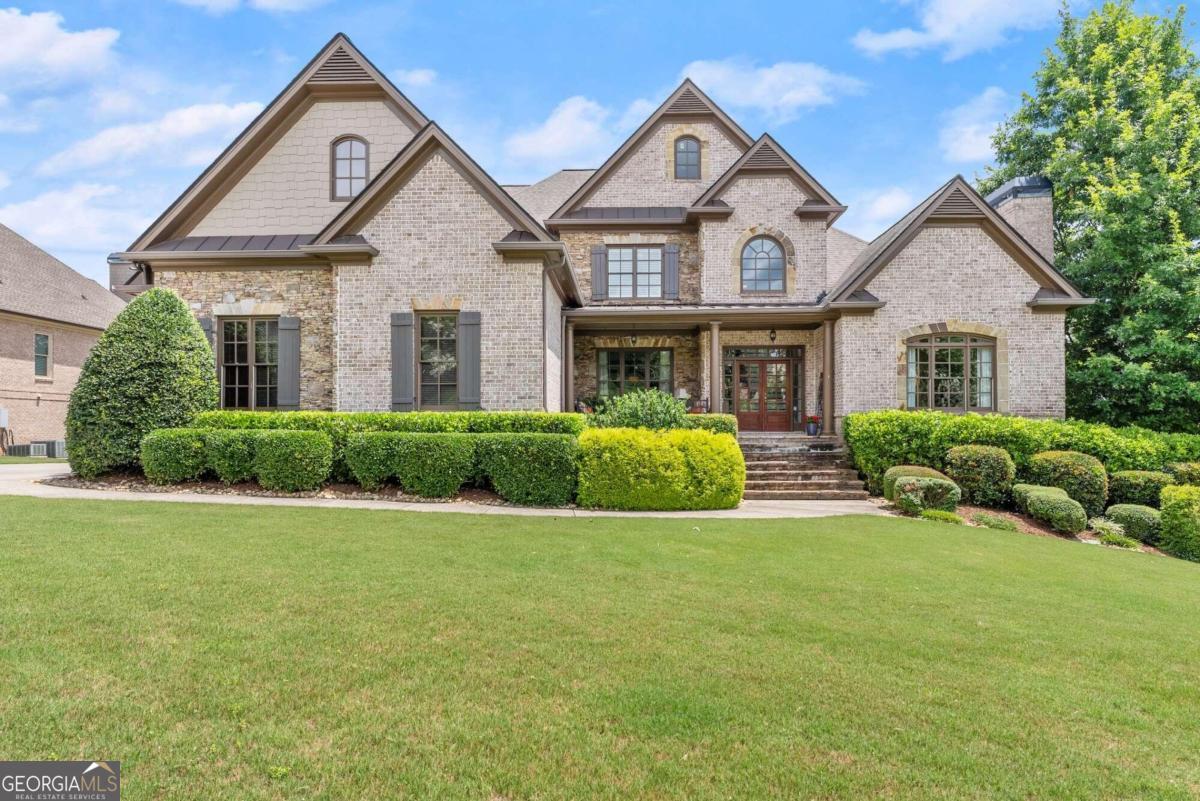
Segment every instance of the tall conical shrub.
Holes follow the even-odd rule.
[[[181,299],[166,289],[154,288],[136,297],[104,332],[86,360],[70,400],[66,428],[69,461],[74,472],[87,479],[114,470],[137,468],[141,439],[152,429],[186,425],[196,413],[217,407],[219,392],[212,351],[199,325]]]

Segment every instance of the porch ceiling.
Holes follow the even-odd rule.
[[[823,320],[837,317],[827,308],[812,306],[746,306],[693,305],[686,306],[605,307],[591,306],[566,310],[565,315],[577,332],[600,331],[683,331],[706,327],[713,322],[720,323],[723,330],[793,329],[809,330],[819,327]]]

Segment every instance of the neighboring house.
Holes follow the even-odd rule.
[[[531,186],[500,186],[407,99],[343,35],[337,35],[130,249],[112,256],[113,283],[133,292],[152,283],[171,288],[187,301],[214,341],[226,407],[362,410],[463,408],[556,410],[637,387],[657,387],[686,398],[693,407],[734,412],[744,429],[791,430],[821,410],[828,431],[850,411],[889,407],[967,409],[1053,417],[1064,413],[1064,314],[1088,301],[1052,267],[1052,211],[1048,185],[1038,178],[1015,182],[987,200],[957,176],[870,244],[832,226],[846,207],[768,134],[753,138],[688,80],[597,170],[565,170]]]
[[[67,403],[87,354],[102,332],[124,307],[124,302],[96,282],[81,275],[7,228],[0,224],[0,428],[5,428],[3,446],[64,439]]]

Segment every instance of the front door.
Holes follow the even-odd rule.
[[[737,417],[739,429],[754,431],[790,431],[791,388],[790,361],[785,359],[736,360],[734,366],[735,374],[734,411]]]

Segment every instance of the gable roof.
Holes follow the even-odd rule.
[[[123,301],[96,282],[82,275],[5,226],[0,224],[0,310],[102,330],[106,328],[124,307]]]
[[[865,290],[870,281],[915,237],[925,223],[967,222],[978,223],[1023,268],[1050,294],[1039,292],[1038,297],[1044,300],[1030,305],[1049,306],[1046,297],[1057,298],[1060,305],[1080,305],[1090,302],[1035,248],[1006,220],[994,210],[961,175],[956,175],[936,190],[907,214],[870,243],[846,270],[842,279],[829,295],[831,302],[844,301],[855,293]]]
[[[744,149],[750,148],[755,142],[744,130],[693,83],[691,79],[685,78],[681,84],[613,154],[574,192],[551,214],[550,218],[560,217],[571,211],[597,189],[607,176],[629,157],[640,143],[649,136],[660,121],[666,118],[683,119],[694,119],[698,117],[712,117]]]
[[[824,214],[829,225],[847,209],[775,140],[765,132],[746,152],[693,203],[694,208],[711,205],[719,199],[721,194],[739,175],[756,173],[789,174],[803,187],[810,200],[802,206],[806,214]]]
[[[596,171],[593,167],[586,169],[567,169],[561,170],[533,184],[525,185],[503,185],[504,189],[539,221],[546,221],[569,195],[576,191]]]
[[[376,97],[384,99],[401,120],[415,132],[428,123],[428,119],[402,92],[357,49],[345,34],[337,33],[213,162],[151,225],[130,247],[128,251],[140,251],[155,243],[179,235],[188,222],[195,220],[231,189],[233,185],[291,125],[316,98],[326,96]]]
[[[389,200],[398,188],[420,169],[429,157],[440,151],[517,231],[527,232],[541,242],[556,242],[539,221],[517,202],[448,135],[435,123],[429,122],[417,134],[315,238],[312,244],[320,246],[329,244],[337,237],[350,233],[352,229],[370,217]]]

